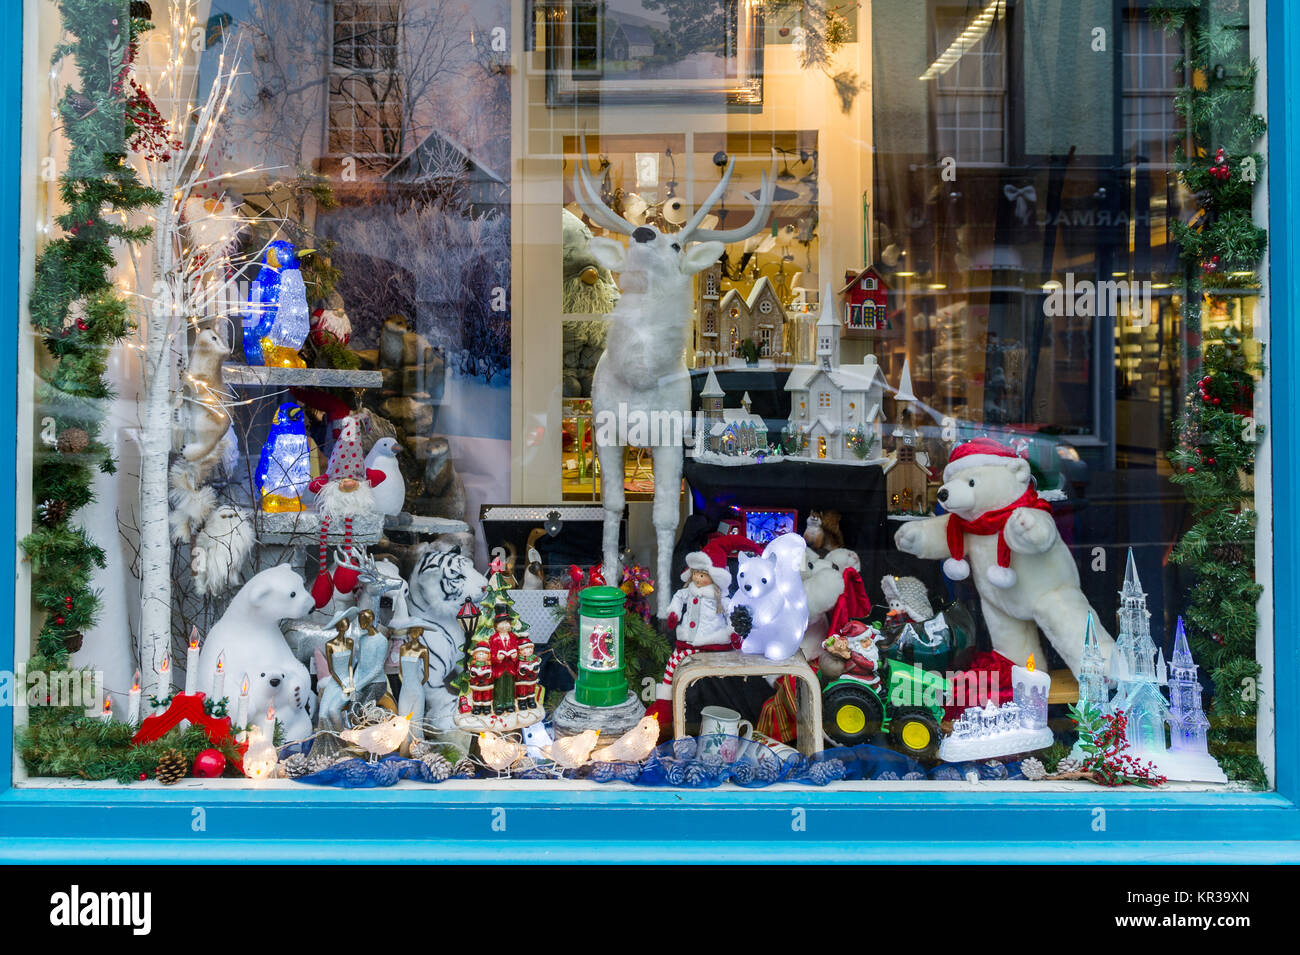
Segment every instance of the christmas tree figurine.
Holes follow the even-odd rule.
[[[467,643],[464,660],[455,684],[460,694],[461,704],[455,719],[457,727],[469,731],[507,731],[529,725],[544,717],[536,702],[535,692],[540,663],[534,651],[527,623],[518,615],[509,587],[510,581],[500,560],[494,560],[490,566],[488,587],[481,604],[485,609]]]

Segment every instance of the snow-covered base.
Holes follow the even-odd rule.
[[[749,466],[772,463],[786,460],[785,456],[779,453],[767,454],[761,462],[751,454],[737,455],[729,455],[706,451],[694,451],[689,454],[696,461],[703,464],[728,467]]]
[[[1021,729],[999,733],[995,735],[960,739],[947,737],[942,740],[939,750],[940,759],[950,762],[974,761],[1040,750],[1051,746],[1054,738],[1051,730],[1045,727],[1040,729]]]
[[[1205,753],[1177,753],[1171,751],[1155,754],[1133,752],[1133,756],[1140,760],[1149,760],[1155,766],[1158,773],[1171,780],[1227,783],[1227,777],[1214,758]]]
[[[534,709],[521,711],[514,711],[502,714],[493,714],[485,716],[458,713],[453,717],[457,729],[472,733],[487,731],[499,733],[519,729],[533,724],[543,719],[546,714],[540,705]]]
[[[858,466],[884,466],[890,459],[886,457],[860,459],[855,456],[837,459],[828,457],[822,458],[815,456],[804,456],[790,456],[784,459],[791,461],[827,465]]]

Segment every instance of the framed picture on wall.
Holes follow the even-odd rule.
[[[552,106],[621,102],[717,102],[729,105],[760,105],[762,101],[762,4],[757,0],[551,0],[538,5],[546,24],[547,101]],[[691,16],[684,17],[678,7],[690,6]]]

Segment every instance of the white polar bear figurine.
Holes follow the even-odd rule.
[[[786,660],[798,650],[808,625],[809,611],[801,573],[805,563],[806,544],[802,536],[788,532],[775,538],[764,549],[762,556],[747,558],[740,563],[737,576],[737,590],[731,604],[733,612],[742,606],[749,609],[752,625],[741,646],[742,652],[760,654],[774,661]]]
[[[1032,488],[1029,463],[1007,447],[989,438],[977,438],[956,447],[943,474],[945,482],[936,496],[948,514],[903,524],[894,535],[898,550],[926,559],[944,559],[943,572],[951,579],[960,580],[972,575],[995,651],[1022,666],[1032,653],[1041,661],[1040,629],[1073,673],[1079,674],[1086,622],[1090,614],[1106,662],[1115,645],[1081,591],[1079,573],[1071,553],[1059,535],[1050,510]]]
[[[249,719],[256,724],[264,718],[268,706],[275,705],[276,719],[282,726],[286,741],[306,738],[312,734],[311,714],[314,704],[307,670],[292,652],[278,625],[280,620],[303,617],[314,608],[314,600],[303,579],[286,563],[258,572],[236,594],[222,616],[208,633],[199,657],[198,687],[210,697],[218,659],[224,656],[225,692],[232,717],[244,674],[250,678]]]

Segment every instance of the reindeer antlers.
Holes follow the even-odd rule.
[[[600,198],[600,188],[588,169],[588,159],[584,133],[580,138],[580,156],[575,166],[573,188],[580,207],[592,221],[608,231],[626,235],[630,235],[634,230],[634,226],[603,203]]]
[[[735,157],[731,158],[722,177],[709,195],[678,233],[679,239],[683,244],[688,241],[720,241],[726,244],[740,241],[758,233],[766,226],[770,218],[776,182],[776,160],[774,155],[770,175],[766,172],[761,173],[761,184],[755,198],[743,193],[743,198],[753,206],[753,216],[744,226],[727,230],[705,230],[698,227],[715,203],[721,198],[730,182],[735,163]]]
[[[731,158],[722,177],[704,201],[676,235],[683,245],[689,241],[718,241],[729,243],[740,241],[761,231],[768,223],[771,213],[776,181],[776,159],[774,154],[771,173],[762,172],[760,188],[755,197],[741,193],[754,209],[751,218],[744,226],[727,230],[708,230],[698,228],[701,222],[727,190],[734,168],[735,158]],[[600,198],[600,186],[590,172],[584,133],[580,135],[580,155],[575,165],[573,188],[579,206],[592,222],[611,232],[628,235],[634,231],[634,226],[603,203]]]

